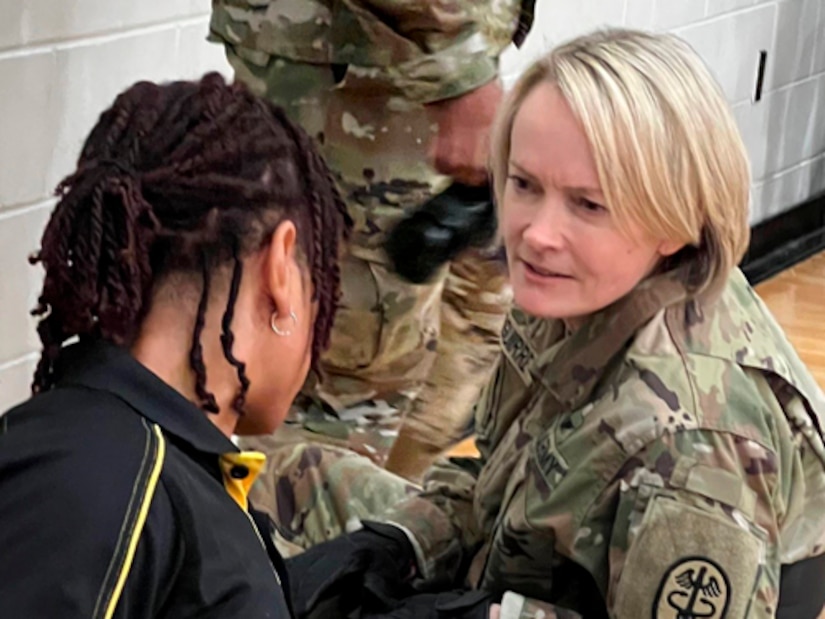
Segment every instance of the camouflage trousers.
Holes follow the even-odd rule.
[[[273,437],[257,437],[244,441],[245,447],[268,453],[267,464],[253,486],[249,496],[252,504],[269,515],[275,526],[273,541],[283,557],[291,557],[312,546],[360,528],[360,520],[375,517],[420,488],[376,465],[373,461],[350,450],[314,443],[286,443]]]

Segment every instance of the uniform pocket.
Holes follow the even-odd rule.
[[[342,296],[331,339],[331,345],[324,359],[327,368],[334,372],[355,374],[374,380],[378,390],[401,382],[412,383],[423,380],[429,371],[436,350],[442,283],[421,286],[407,283],[378,263],[348,255],[342,262]]]
[[[324,363],[333,371],[353,371],[367,369],[374,361],[378,353],[384,315],[380,301],[377,282],[370,264],[366,261],[347,254],[341,261],[341,297],[336,315],[329,348],[324,356]]]

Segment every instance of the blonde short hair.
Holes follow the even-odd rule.
[[[540,83],[556,84],[582,126],[592,149],[606,202],[622,229],[631,221],[655,239],[682,241],[687,246],[668,262],[669,267],[681,266],[683,280],[695,292],[720,287],[744,255],[749,241],[748,213],[750,172],[746,150],[723,93],[700,58],[685,42],[675,36],[626,30],[606,30],[583,36],[557,47],[526,70],[506,99],[493,132],[491,167],[496,198],[501,206],[509,164],[512,126],[516,115],[526,97]]]

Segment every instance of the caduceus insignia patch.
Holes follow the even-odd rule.
[[[679,561],[668,570],[659,586],[652,611],[652,619],[724,619],[726,615],[731,594],[729,579],[721,567],[709,559],[702,557],[690,557]]]

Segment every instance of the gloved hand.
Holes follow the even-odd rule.
[[[428,280],[440,266],[451,260],[468,247],[485,245],[493,239],[497,227],[495,210],[489,186],[477,187],[455,183],[446,190],[435,196],[402,221],[390,232],[385,248],[395,271],[401,276],[413,283],[422,283]]]
[[[408,584],[415,573],[415,552],[403,531],[394,526],[375,522],[363,522],[364,528],[355,532],[318,545],[286,561],[286,566],[289,577],[291,600],[296,619],[322,618],[327,619],[355,617],[367,598],[379,607],[389,607],[412,591]]]
[[[423,593],[409,596],[399,603],[391,610],[373,613],[368,610],[360,616],[364,619],[489,619],[494,600],[490,594],[479,590],[470,591],[451,591],[439,593]]]

